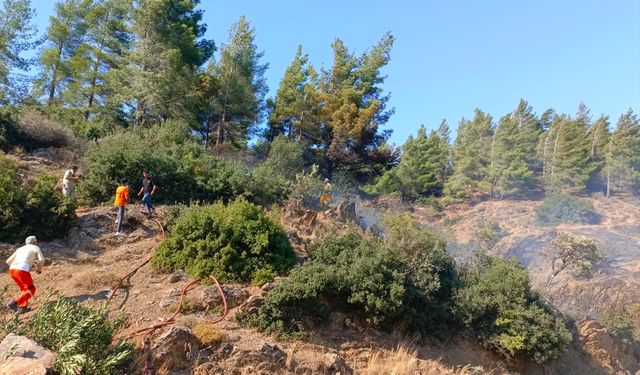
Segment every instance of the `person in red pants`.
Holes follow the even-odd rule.
[[[17,249],[6,262],[9,266],[9,272],[11,277],[18,286],[21,292],[21,295],[7,304],[6,307],[14,311],[24,312],[29,311],[28,305],[28,301],[35,293],[36,289],[34,285],[30,271],[34,264],[38,275],[42,272],[43,266],[45,261],[40,248],[37,245],[37,239],[34,235],[26,238],[26,245]]]

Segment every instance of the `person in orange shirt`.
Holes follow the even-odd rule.
[[[117,227],[116,235],[122,235],[121,228],[124,219],[125,209],[126,204],[129,196],[129,183],[128,179],[124,178],[121,181],[121,185],[116,189],[115,200],[114,204],[118,209],[117,217],[116,221]]]

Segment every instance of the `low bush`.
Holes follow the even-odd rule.
[[[28,150],[50,147],[68,147],[73,145],[76,141],[72,131],[61,123],[50,118],[34,110],[27,110],[20,114],[18,118],[17,137],[17,142],[23,147]]]
[[[552,271],[554,276],[566,268],[570,269],[576,276],[586,275],[598,263],[603,259],[598,243],[594,240],[585,236],[580,236],[564,232],[560,232],[552,242],[547,254],[552,258]]]
[[[221,202],[189,208],[176,223],[169,238],[163,242],[156,252],[152,261],[154,267],[167,270],[182,269],[193,277],[204,277],[212,274],[224,281],[249,281],[256,277],[272,271],[280,275],[289,270],[295,263],[295,255],[286,235],[279,225],[271,220],[260,208],[244,200],[237,200],[226,205]]]
[[[67,229],[75,216],[75,207],[72,201],[64,197],[60,191],[55,189],[57,178],[46,174],[40,174],[32,181],[26,181],[24,187],[18,177],[16,168],[12,161],[4,157],[0,157],[0,188],[3,193],[0,197],[0,235],[4,242],[13,242],[22,241],[27,235],[35,235],[39,238],[47,240],[64,236]]]
[[[640,304],[638,303],[615,307],[610,309],[605,312],[602,319],[602,323],[609,331],[613,335],[620,338],[625,342],[630,343],[640,344]]]
[[[35,314],[25,319],[13,319],[0,321],[0,329],[5,334],[11,332],[29,337],[41,345],[57,353],[54,369],[57,373],[63,374],[86,375],[109,375],[122,374],[132,357],[134,350],[132,345],[123,341],[114,342],[114,335],[124,323],[122,317],[113,321],[108,320],[106,307],[96,309],[83,306],[76,302],[59,295],[54,301],[47,297]]]
[[[90,148],[87,154],[87,165],[88,173],[85,179],[79,186],[79,194],[86,201],[93,204],[111,201],[119,180],[127,177],[130,181],[130,191],[137,191],[141,188],[142,169],[149,169],[159,189],[156,200],[167,203],[187,203],[192,201],[209,202],[220,200],[228,201],[240,196],[257,203],[264,204],[283,201],[289,192],[285,183],[268,173],[253,175],[249,168],[237,162],[224,161],[209,154],[198,144],[184,124],[168,121],[164,124],[147,129],[136,129],[122,132],[105,137],[97,144]]]
[[[4,151],[8,151],[16,144],[17,134],[17,126],[14,112],[12,108],[8,107],[0,107],[0,149]]]
[[[462,322],[474,331],[481,342],[507,358],[522,357],[530,358],[540,364],[559,357],[564,351],[572,337],[561,318],[557,317],[530,288],[527,271],[519,266],[518,261],[479,255],[476,266],[461,273],[462,288],[458,290],[455,297],[457,314]]]
[[[344,311],[365,320],[374,327],[390,329],[406,323],[407,328],[433,334],[444,334],[451,322],[447,300],[450,295],[455,273],[452,262],[444,252],[444,241],[432,233],[423,231],[406,216],[387,218],[386,225],[390,233],[385,239],[374,237],[352,228],[343,234],[329,233],[325,238],[309,247],[309,259],[301,266],[294,269],[289,277],[268,294],[263,305],[256,314],[243,317],[248,323],[268,332],[291,335],[301,334],[306,329],[300,322],[312,317],[317,323],[325,322],[331,311]]]
[[[500,240],[500,239],[506,235],[506,233],[501,227],[497,221],[481,218],[475,224],[475,228],[474,233],[475,241],[481,250],[488,251],[492,249]]]
[[[319,198],[323,191],[323,183],[318,174],[318,165],[313,165],[309,171],[297,173],[291,187],[291,189],[288,200],[287,205],[301,212],[307,209],[317,209],[319,204]]]
[[[537,219],[540,224],[546,226],[552,226],[560,224],[596,224],[600,221],[600,217],[595,211],[592,204],[588,201],[571,195],[554,195],[544,199],[543,203],[537,208]]]
[[[36,179],[32,182],[28,192],[25,206],[23,210],[23,221],[24,228],[21,236],[25,236],[36,233],[39,238],[48,239],[64,237],[67,231],[75,217],[75,205],[73,200],[67,198],[58,190],[55,187],[58,181],[56,177],[42,173],[36,176]]]

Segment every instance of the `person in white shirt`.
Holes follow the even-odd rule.
[[[26,238],[26,245],[17,249],[6,262],[9,266],[9,272],[11,277],[18,286],[21,292],[20,296],[6,305],[10,309],[14,311],[28,311],[28,300],[34,295],[36,291],[30,271],[34,266],[36,273],[41,274],[45,260],[40,249],[37,245],[37,239],[34,235]]]
[[[75,196],[75,183],[82,177],[76,174],[78,167],[74,165],[73,167],[65,172],[63,178],[63,195],[73,199]]]

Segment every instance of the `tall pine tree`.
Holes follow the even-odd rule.
[[[320,84],[322,108],[322,122],[325,129],[324,136],[325,167],[329,175],[336,169],[345,170],[362,179],[381,173],[393,157],[392,152],[384,144],[390,133],[389,131],[380,131],[380,127],[386,123],[393,111],[386,108],[390,96],[384,95],[381,85],[385,78],[380,71],[390,60],[390,53],[395,39],[388,32],[370,51],[359,57],[354,56],[339,38],[333,44],[334,60],[331,69],[323,71]]]
[[[515,193],[520,192],[532,184],[536,162],[536,149],[541,127],[539,122],[528,103],[521,99],[517,109],[509,115],[503,117],[498,123],[494,132],[491,147],[490,167],[491,197],[500,198]]]
[[[203,11],[196,9],[200,0],[142,0],[137,2],[133,12],[133,33],[135,38],[134,49],[128,59],[128,64],[114,72],[111,78],[113,83],[112,87],[118,87],[114,100],[122,103],[133,112],[137,124],[151,124],[173,118],[195,123],[195,108],[197,101],[198,70],[210,59],[214,50],[213,41],[203,38],[207,26],[202,21]]]
[[[264,110],[264,97],[268,89],[264,75],[269,65],[261,63],[263,53],[258,51],[255,41],[255,31],[243,15],[231,28],[228,43],[222,45],[219,60],[211,62],[206,72],[207,80],[213,83],[216,92],[203,97],[203,124],[205,139],[205,145],[209,143],[210,132],[214,135],[214,144],[219,145],[229,143],[239,147],[244,146],[250,137],[255,134]]]
[[[577,193],[584,190],[590,175],[594,168],[590,155],[590,145],[587,133],[589,118],[579,111],[577,118],[573,119],[566,115],[556,116],[545,136],[543,155],[545,192],[549,194]]]
[[[493,140],[493,128],[492,117],[476,108],[473,120],[469,121],[463,118],[459,124],[456,139],[453,150],[453,172],[445,186],[445,191],[448,195],[459,196],[466,196],[478,192],[486,194],[490,192],[490,180],[491,147]]]
[[[619,118],[615,129],[611,135],[606,149],[605,166],[603,170],[604,176],[606,183],[606,196],[608,197],[615,192],[630,191],[636,193],[640,190],[639,186],[640,182],[640,121],[630,108],[626,113]]]
[[[108,110],[117,111],[120,103],[116,102],[108,103],[109,95],[113,90],[108,83],[111,70],[121,68],[125,63],[125,59],[129,52],[132,37],[129,27],[131,9],[129,0],[102,0],[94,3],[86,14],[87,30],[84,36],[84,40],[77,50],[72,59],[71,70],[72,79],[62,94],[65,103],[71,106],[83,109],[85,119],[89,119],[92,114],[100,113],[106,106]]]
[[[78,50],[83,44],[89,25],[87,21],[87,16],[93,5],[93,0],[63,0],[55,4],[54,15],[50,17],[50,23],[47,30],[45,46],[39,57],[40,67],[40,74],[35,83],[36,93],[40,96],[44,96],[48,104],[61,103],[61,92],[65,90],[68,84],[74,80],[73,73],[73,67],[77,62]]]
[[[33,39],[37,31],[35,26],[32,22],[35,12],[31,9],[29,0],[3,0],[0,6],[0,104],[9,100],[16,99],[24,96],[26,92],[26,86],[24,76],[18,72],[25,71],[33,64],[31,60],[22,55],[36,45]]]

